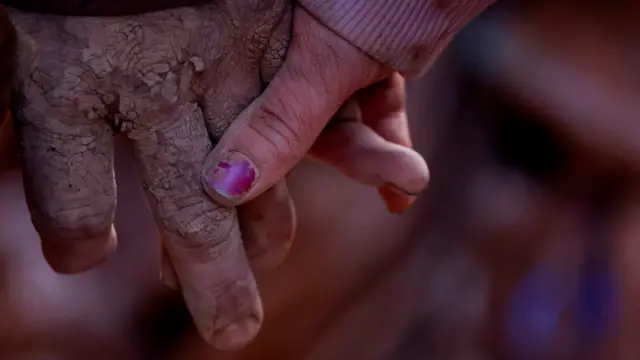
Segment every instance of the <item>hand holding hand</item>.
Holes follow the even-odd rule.
[[[245,203],[263,192],[281,179],[308,153],[314,158],[342,170],[347,175],[361,182],[378,188],[392,211],[403,211],[414,196],[424,189],[428,180],[428,169],[422,157],[412,150],[404,105],[404,82],[401,76],[377,62],[311,17],[304,9],[297,7],[294,11],[293,36],[284,63],[267,88],[231,125],[211,154],[207,158],[202,176],[203,185],[211,196],[222,204],[237,205]],[[337,122],[325,129],[331,118],[350,97],[360,106],[362,122]]]

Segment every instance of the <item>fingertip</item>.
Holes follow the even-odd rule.
[[[225,351],[238,350],[246,346],[255,339],[259,332],[263,321],[263,313],[261,301],[256,289],[250,294],[236,292],[231,284],[220,289],[229,293],[219,295],[213,302],[201,303],[194,307],[197,302],[201,302],[204,298],[200,299],[194,294],[190,294],[189,284],[184,283],[182,291],[193,318],[199,334],[207,343],[219,350]]]
[[[412,155],[413,161],[409,162],[412,169],[409,173],[413,175],[408,177],[402,184],[391,184],[394,185],[402,185],[397,187],[409,195],[415,196],[427,189],[430,179],[430,173],[428,165],[423,156],[412,149],[408,149]]]
[[[62,239],[45,234],[42,240],[42,249],[44,257],[54,271],[61,274],[75,274],[84,272],[102,265],[115,250],[117,245],[117,235],[114,227],[112,226],[96,234],[82,239]]]
[[[213,212],[208,212],[207,217],[198,219],[209,224],[205,227],[192,227],[185,231],[173,232],[163,229],[163,244],[171,258],[185,302],[191,314],[199,334],[209,344],[222,350],[236,349],[249,343],[257,334],[263,317],[261,300],[257,285],[244,251],[239,227],[237,225],[235,210],[218,209]],[[243,319],[254,318],[254,322]],[[159,215],[165,219],[168,215]],[[230,324],[236,324],[228,330]]]
[[[393,186],[400,191],[409,195],[417,195],[425,189],[429,180],[429,170],[425,160],[422,155],[410,148],[387,141],[369,127],[360,123],[341,123],[336,125],[331,130],[322,134],[318,139],[312,150],[314,158],[335,167],[351,178],[363,184],[378,187],[388,184]]]
[[[385,185],[378,188],[378,192],[380,196],[384,202],[386,206],[388,211],[393,214],[401,214],[407,211],[415,201],[416,196],[405,194],[400,192],[392,186],[388,185]]]
[[[415,197],[424,191],[428,186],[430,178],[430,174],[428,166],[423,156],[414,150],[397,144],[392,144],[387,152],[382,151],[377,153],[375,158],[378,162],[380,176],[385,180],[385,184],[391,191],[401,195],[407,195],[411,197]]]
[[[257,317],[251,316],[230,324],[223,328],[215,331],[213,333],[210,340],[213,346],[219,350],[228,351],[238,350],[248,345],[257,335],[261,326],[261,321]]]
[[[264,316],[261,300],[256,287],[248,293],[243,291],[239,293],[227,287],[227,294],[220,294],[214,303],[215,312],[208,311],[202,312],[198,311],[192,312],[197,330],[203,339],[218,350],[227,351],[238,350],[246,346],[255,339],[261,328]],[[243,302],[244,309],[238,308],[239,302]],[[195,299],[186,297],[187,304]],[[184,286],[183,292],[188,287]]]

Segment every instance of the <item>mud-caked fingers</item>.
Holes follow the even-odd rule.
[[[116,246],[116,236],[113,224],[116,205],[116,189],[113,168],[113,138],[107,126],[100,122],[88,122],[79,114],[69,111],[56,111],[50,108],[36,108],[27,106],[16,115],[17,130],[20,135],[25,193],[34,226],[40,236],[45,257],[52,267],[58,272],[69,273],[81,272],[101,264]]]
[[[204,159],[212,147],[206,128],[201,110],[194,102],[175,107],[175,111],[164,119],[157,119],[156,124],[138,135],[134,142],[135,156],[140,170],[144,188],[159,227],[165,248],[175,269],[178,281],[186,302],[203,337],[219,349],[231,349],[243,346],[255,337],[261,324],[263,314],[256,284],[245,255],[235,210],[219,206],[209,199],[200,186],[199,176]]]
[[[45,258],[56,271],[66,273],[82,272],[101,264],[114,249],[116,244],[116,235],[113,225],[116,203],[116,190],[113,166],[113,135],[109,126],[98,116],[89,116],[82,104],[96,98],[97,94],[91,94],[89,83],[85,77],[89,72],[70,56],[62,46],[56,46],[54,40],[59,29],[46,27],[57,22],[46,22],[37,15],[24,17],[11,10],[9,15],[15,26],[17,35],[16,69],[12,77],[12,105],[16,133],[19,139],[25,191],[34,226],[41,238]],[[42,21],[50,36],[48,44],[31,35],[36,32],[31,25]]]
[[[42,143],[52,142],[46,135],[72,135],[62,149],[51,150],[59,162],[66,164],[86,149],[107,144],[102,129],[111,129],[131,138],[148,198],[156,219],[167,255],[164,270],[181,290],[203,336],[219,348],[228,349],[244,345],[255,336],[262,320],[262,310],[256,286],[243,246],[235,210],[216,205],[203,191],[199,179],[205,157],[212,147],[212,142],[261,91],[265,78],[260,76],[260,61],[277,21],[282,18],[283,8],[266,17],[262,12],[247,15],[246,6],[236,12],[225,11],[236,3],[230,0],[197,8],[184,8],[120,18],[79,18],[17,14],[16,21],[36,46],[30,53],[22,51],[23,59],[21,92],[26,103],[23,107],[36,115],[23,114],[20,129],[33,132],[22,136]],[[274,242],[288,244],[294,229],[293,216],[281,216],[284,240]],[[282,205],[274,214],[292,214],[290,201],[276,201],[276,205],[262,207],[265,212]],[[31,175],[29,186],[41,198],[47,182]],[[112,174],[105,176],[98,171],[90,173],[112,181]],[[34,206],[36,215],[42,207],[39,200]],[[250,233],[280,233],[266,229]],[[275,195],[289,197],[287,192],[270,192]],[[64,172],[68,176],[78,171],[73,168]],[[50,208],[56,207],[52,199],[47,199]],[[32,154],[43,153],[42,149],[30,150]],[[95,163],[104,163],[103,159],[94,159]],[[75,188],[75,193],[83,193],[83,189]],[[203,116],[200,105],[208,116]]]

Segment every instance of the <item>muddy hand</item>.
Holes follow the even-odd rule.
[[[14,20],[22,32],[18,92],[22,94],[17,115],[24,159],[25,184],[34,223],[42,238],[45,257],[60,272],[78,272],[98,265],[115,246],[115,234],[112,225],[115,197],[112,163],[112,134],[121,132],[131,139],[149,200],[159,225],[163,246],[163,274],[165,281],[180,288],[203,336],[220,348],[236,348],[248,342],[257,332],[262,316],[259,297],[243,251],[235,211],[209,202],[200,190],[198,177],[205,156],[233,119],[257,96],[281,65],[289,36],[290,12],[286,3],[281,1],[241,4],[231,3],[161,12],[136,17],[103,19],[51,17],[14,13]],[[249,257],[258,265],[272,266],[280,262],[286,254],[294,231],[294,211],[284,181],[240,208]],[[348,133],[346,139],[354,144],[327,141],[328,146],[319,145],[313,156],[330,163],[360,181],[371,184],[371,175],[392,163],[384,161],[372,167],[349,170],[350,162],[336,163],[334,154],[371,159],[381,156],[390,160],[395,150],[374,141],[385,133],[374,127],[374,132],[351,131],[346,126],[336,134]],[[403,87],[388,86],[401,96],[401,107],[386,107],[390,120],[404,113]],[[401,116],[393,127],[403,130],[407,119]],[[409,140],[404,138],[397,144],[406,145]]]
[[[238,2],[230,0],[200,7],[184,8],[121,18],[94,18],[29,15],[12,11],[11,17],[19,32],[19,67],[17,71],[17,129],[21,142],[25,188],[33,222],[41,237],[45,257],[57,271],[69,273],[79,272],[100,264],[117,243],[113,225],[116,197],[113,169],[113,134],[120,133],[131,139],[146,194],[157,222],[166,256],[162,269],[178,283],[199,330],[205,339],[220,349],[240,348],[256,335],[263,317],[260,299],[243,245],[235,209],[221,206],[211,201],[200,186],[200,175],[205,157],[232,120],[258,95],[281,64],[288,41],[291,16],[289,3],[283,0]],[[247,243],[265,244],[282,238],[280,253],[285,253],[293,233],[293,211],[286,187],[283,183],[243,210],[250,215],[264,211],[268,203],[270,222],[255,222],[257,227],[247,233],[261,236],[247,239]],[[278,262],[262,260],[263,249],[252,252],[258,262]]]

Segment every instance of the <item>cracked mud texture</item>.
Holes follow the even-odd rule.
[[[284,0],[226,0],[210,4],[121,17],[71,17],[31,14],[10,10],[10,17],[18,32],[18,66],[14,88],[16,99],[14,106],[24,165],[25,187],[34,225],[41,235],[47,233],[63,244],[77,243],[79,247],[93,246],[86,240],[110,235],[115,246],[113,225],[116,197],[113,163],[114,134],[119,132],[131,140],[144,188],[168,252],[175,258],[217,258],[221,262],[215,266],[228,279],[238,278],[237,263],[247,261],[240,249],[243,243],[225,241],[231,232],[238,232],[235,210],[217,206],[201,190],[200,173],[205,157],[233,119],[262,91],[282,63],[290,37],[291,4]],[[213,318],[224,316],[226,304],[222,302],[212,311],[210,299],[196,296],[200,290],[188,285],[183,288],[186,299],[200,299],[189,305],[193,313],[212,313]],[[247,278],[232,285],[254,293],[255,279]],[[175,269],[184,278],[210,265],[203,263],[188,269]],[[208,335],[219,326],[199,323],[200,330]],[[249,308],[257,305],[241,303],[236,306]],[[229,323],[232,319],[215,319],[220,323]],[[207,289],[223,293],[225,289]]]

